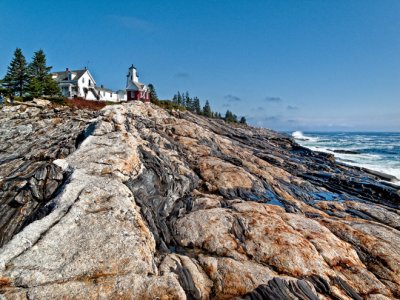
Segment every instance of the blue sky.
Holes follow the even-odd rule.
[[[245,115],[251,124],[281,130],[400,131],[400,0],[289,0],[263,1],[259,0],[201,1],[90,1],[48,1],[0,0],[0,77],[4,75],[16,47],[21,47],[28,60],[39,47],[44,50],[54,71],[88,67],[98,83],[114,89],[123,89],[128,66],[133,63],[138,68],[141,82],[154,84],[161,98],[171,98],[176,91],[189,91],[191,95],[210,100],[213,109],[224,113],[228,108],[240,116]]]

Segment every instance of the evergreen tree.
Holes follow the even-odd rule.
[[[30,78],[35,78],[39,80],[41,82],[45,82],[46,78],[49,74],[50,71],[52,67],[48,67],[46,64],[46,58],[44,52],[40,49],[39,51],[35,52],[31,63],[29,64],[28,69],[28,74]]]
[[[225,114],[225,119],[224,117],[225,121],[229,122],[232,118],[232,112],[231,114],[230,110],[227,110]]]
[[[233,117],[232,118],[234,123],[237,123],[238,122],[237,115],[233,114]]]
[[[176,104],[178,104],[178,98],[176,93],[173,97],[172,102]]]
[[[7,95],[9,92],[10,91],[6,88],[2,79],[0,79],[0,93],[4,95]]]
[[[30,80],[28,88],[30,95],[34,97],[38,97],[44,95],[53,96],[59,94],[60,92],[58,85],[51,77],[50,71],[52,67],[48,67],[46,61],[46,57],[43,50],[38,50],[40,51],[35,52],[32,60],[28,67],[28,73]]]
[[[155,88],[153,84],[149,84],[148,86],[150,91],[150,99],[152,103],[157,103],[159,99],[158,98]]]
[[[51,75],[49,75],[45,78],[43,94],[45,95],[52,96],[61,95],[61,92],[57,82],[51,78]]]
[[[187,90],[184,96],[185,107],[190,111],[193,111],[192,99],[190,97],[188,92]]]
[[[22,96],[26,90],[29,78],[27,70],[27,65],[26,60],[20,48],[17,48],[14,53],[14,57],[8,67],[7,73],[3,80],[5,87],[9,89],[10,93],[14,95],[17,94],[20,96]]]
[[[243,124],[247,124],[246,119],[244,116],[242,116],[239,122],[239,123]]]
[[[206,100],[205,106],[203,108],[203,112],[204,116],[209,117],[211,118],[212,116],[212,111],[208,100]]]
[[[31,78],[27,89],[32,97],[38,97],[43,95],[44,93],[44,84],[38,78],[34,77],[32,78]]]
[[[183,98],[179,91],[178,90],[177,99],[177,104],[182,106],[183,104]]]
[[[231,112],[232,111],[227,110],[225,116],[225,121],[235,123],[237,123],[237,116]]]
[[[200,101],[198,97],[194,97],[193,102],[193,111],[198,114],[201,114],[202,112],[201,110]]]

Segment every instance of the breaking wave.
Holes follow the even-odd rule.
[[[304,141],[308,141],[315,142],[319,140],[319,138],[317,137],[312,137],[304,135],[303,132],[299,131],[296,131],[292,133],[292,137],[296,139],[297,140]]]
[[[396,177],[400,180],[400,133],[350,133],[340,132],[332,133],[310,132],[304,133],[300,131],[294,131],[291,136],[300,144],[312,150],[330,153],[335,155],[336,159],[347,164],[362,167],[392,175]]]

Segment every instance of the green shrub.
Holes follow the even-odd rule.
[[[174,109],[182,111],[186,111],[186,109],[185,107],[175,103],[169,100],[160,100],[153,104],[155,104],[162,108],[167,109]]]
[[[62,105],[67,105],[66,100],[66,98],[62,96],[44,96],[43,98],[46,100],[48,100],[55,104]]]
[[[26,95],[28,96],[23,96],[22,99],[23,103],[24,102],[32,101],[33,99],[34,98],[30,95]]]

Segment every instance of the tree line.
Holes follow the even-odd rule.
[[[205,101],[205,105],[201,108],[200,99],[196,97],[191,98],[188,91],[182,93],[178,91],[172,98],[172,102],[177,105],[185,108],[190,111],[200,115],[203,115],[210,118],[222,119],[228,122],[235,123],[247,124],[245,116],[243,116],[239,119],[234,113],[229,110],[226,111],[225,116],[222,116],[221,113],[212,111],[211,106],[208,100]]]
[[[31,62],[28,64],[20,48],[16,48],[14,55],[8,67],[5,77],[0,81],[2,92],[9,96],[21,96],[19,97],[28,96],[32,97],[47,96],[56,96],[60,95],[60,90],[56,81],[53,80],[50,73],[51,67],[47,66],[46,57],[44,51],[41,49],[35,52]]]
[[[172,100],[159,100],[155,88],[153,84],[149,84],[150,96],[151,102],[158,105],[168,109],[185,109],[192,112],[197,114],[207,116],[205,117],[220,119],[233,123],[247,124],[246,118],[244,116],[239,119],[236,115],[229,110],[226,111],[225,116],[222,116],[221,113],[212,111],[211,106],[208,100],[206,100],[205,104],[202,108],[199,97],[191,97],[188,91],[182,93],[178,91],[172,98]]]
[[[154,85],[150,83],[149,85],[150,95],[150,99],[152,103],[156,104],[165,108],[172,109],[170,108],[179,109],[185,109],[199,115],[202,115],[211,118],[220,119],[230,123],[234,123],[247,124],[246,118],[241,116],[240,120],[234,113],[229,110],[226,111],[225,116],[222,116],[220,112],[213,112],[210,103],[207,99],[203,107],[201,107],[200,100],[198,97],[190,97],[189,92],[187,91],[183,93],[178,91],[172,98],[172,100],[159,100]]]

